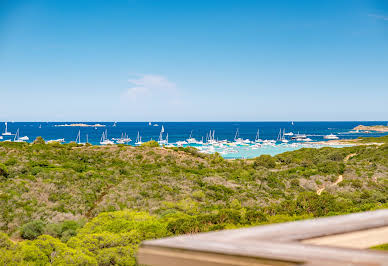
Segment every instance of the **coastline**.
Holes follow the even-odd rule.
[[[367,131],[384,132],[388,132],[388,126],[380,125],[367,126],[361,125],[359,125],[355,127],[354,126],[353,130],[363,131]]]

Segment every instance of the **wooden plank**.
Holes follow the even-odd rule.
[[[302,243],[308,244],[321,245],[331,246],[338,247],[344,247],[360,249],[365,249],[370,247],[388,243],[388,226],[378,228],[359,231],[348,233],[335,235],[303,240]]]
[[[180,236],[143,242],[138,253],[139,262],[162,266],[173,265],[183,265],[188,266],[201,265],[241,265],[239,263],[248,263],[243,265],[250,265],[249,263],[276,265],[286,264],[283,265],[297,265],[306,263],[312,265],[388,265],[388,253],[383,252],[315,245],[306,238],[311,240],[321,238],[347,235],[348,242],[352,234],[357,233],[359,239],[367,239],[368,235],[367,231],[372,232],[375,239],[388,229],[388,209],[370,212],[293,222],[289,223],[261,226],[256,227]],[[367,246],[366,242],[362,245]]]

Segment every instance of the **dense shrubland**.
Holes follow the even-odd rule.
[[[388,145],[385,137],[377,140],[385,145],[367,145],[342,148],[302,149],[273,156],[262,156],[249,160],[224,160],[219,154],[205,155],[192,148],[163,148],[151,143],[136,147],[121,145],[102,147],[71,144],[45,144],[40,140],[33,144],[0,142],[0,231],[0,264],[59,264],[108,265],[113,264],[130,265],[135,263],[134,255],[141,240],[173,235],[241,227],[383,208],[388,207]],[[335,183],[339,176],[344,177],[340,183]],[[325,188],[321,194],[316,194],[319,188]]]

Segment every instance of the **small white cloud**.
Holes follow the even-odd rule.
[[[176,84],[168,80],[166,77],[159,75],[145,74],[147,75],[139,75],[128,80],[132,87],[128,88],[125,94],[128,97],[133,100],[137,100],[143,96],[153,96],[157,95],[161,93],[170,94],[176,90]]]
[[[152,75],[148,74],[146,75],[142,75],[135,78],[133,78],[129,79],[129,82],[134,85],[137,86],[148,88],[157,89],[169,89],[174,88],[177,86],[172,82],[171,82],[166,78],[164,76],[158,75]]]
[[[175,117],[180,119],[189,105],[184,100],[182,96],[183,91],[173,82],[168,79],[168,78],[161,75],[147,74],[139,75],[134,76],[129,79],[129,86],[122,94],[120,100],[119,108],[122,108],[122,112],[128,114],[128,117],[134,117],[131,119],[138,120],[140,116],[147,120],[162,120],[168,117]]]
[[[374,17],[376,19],[381,20],[388,21],[388,16],[376,14],[368,14],[369,17]]]

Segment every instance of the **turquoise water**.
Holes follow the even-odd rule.
[[[253,149],[251,146],[237,146],[233,148],[233,152],[229,152],[222,148],[215,148],[215,152],[220,153],[223,157],[228,159],[247,158],[252,158],[257,157],[261,155],[271,155],[273,156],[285,152],[290,151],[297,150],[301,148],[317,148],[328,147],[340,148],[352,145],[326,145],[316,144],[298,143],[294,143],[297,145],[287,144],[279,144],[272,146],[268,145],[264,145],[258,148]]]

